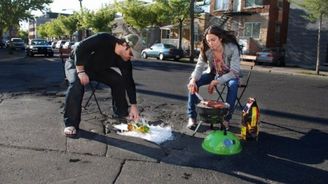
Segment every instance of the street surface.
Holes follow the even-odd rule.
[[[207,153],[201,147],[202,140],[211,132],[208,124],[203,125],[193,138],[191,130],[185,128],[187,121],[186,113],[187,93],[186,84],[194,64],[154,60],[134,61],[134,74],[137,85],[137,96],[141,115],[154,124],[168,124],[173,128],[174,140],[165,142],[159,145],[136,138],[117,135],[111,128],[111,105],[110,88],[101,85],[96,94],[105,117],[100,114],[93,98],[87,109],[82,111],[81,131],[77,139],[69,139],[64,136],[62,114],[66,87],[61,60],[57,57],[50,58],[42,57],[24,58],[24,54],[17,54],[8,59],[3,59],[0,51],[0,183],[8,184],[15,183],[79,183],[83,184],[96,183],[234,183],[327,183],[328,179],[328,105],[328,78],[309,75],[297,75],[290,73],[273,72],[285,69],[266,68],[270,66],[255,66],[250,83],[244,95],[243,103],[249,97],[255,97],[260,109],[261,129],[258,143],[254,141],[244,142],[242,153],[232,156],[220,156]],[[233,116],[231,132],[239,133],[241,110],[237,108]],[[204,87],[200,92],[205,98],[216,99],[217,95],[208,95]],[[87,89],[83,105],[90,94],[91,90]]]

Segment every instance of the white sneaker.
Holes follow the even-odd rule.
[[[190,128],[196,124],[196,120],[191,118],[188,119],[187,128]]]

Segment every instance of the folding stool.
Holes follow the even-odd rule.
[[[95,86],[95,88],[92,84],[92,81],[91,83],[90,81],[89,86],[91,90],[91,94],[88,98],[88,99],[83,107],[83,109],[85,109],[86,110],[92,97],[94,97],[94,99],[98,108],[99,111],[101,115],[105,115],[102,112],[102,111],[98,102],[97,98],[95,94],[97,88],[99,87],[100,83],[101,82],[97,82]]]
[[[239,105],[240,108],[243,108],[243,106],[241,102],[241,100],[245,91],[248,86],[249,81],[252,73],[253,68],[255,65],[255,63],[253,62],[247,62],[243,61],[242,60],[241,65],[250,67],[247,75],[245,80],[242,81],[242,80],[239,81],[238,90],[237,99],[236,99],[237,101],[235,105],[235,106]],[[215,89],[219,96],[217,100],[222,100],[224,102],[226,101],[223,98],[223,94],[226,88],[227,88],[226,84],[224,84],[222,89],[221,90],[216,86],[215,85]],[[239,90],[240,89],[243,91],[239,92]]]

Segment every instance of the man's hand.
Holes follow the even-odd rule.
[[[213,94],[214,88],[215,86],[219,84],[220,83],[216,80],[212,80],[208,87],[208,92],[209,94]]]
[[[188,85],[187,86],[188,89],[191,94],[193,94],[198,91],[198,88],[194,79],[191,79]]]
[[[138,109],[136,104],[132,104],[130,109],[129,118],[130,119],[136,121],[140,120],[138,119],[140,118]]]
[[[82,85],[87,85],[89,83],[89,79],[88,75],[84,72],[80,73],[78,73],[78,76]]]

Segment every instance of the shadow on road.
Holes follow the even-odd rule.
[[[278,110],[261,109],[261,114],[269,115],[278,117],[283,118],[296,120],[305,121],[312,123],[326,124],[328,123],[328,119],[326,118],[324,118],[309,116],[301,114],[296,114],[287,112],[277,111]]]
[[[119,139],[112,138],[92,132],[81,130],[79,136],[81,138],[92,140],[150,157],[160,162],[177,165],[214,170],[222,172],[252,183],[270,183],[270,181],[285,183],[325,183],[328,178],[328,172],[319,168],[311,167],[311,164],[316,164],[324,162],[327,158],[328,149],[327,144],[328,138],[328,134],[317,130],[312,130],[304,135],[300,140],[293,139],[262,132],[260,134],[260,138],[258,142],[249,142],[243,143],[243,150],[240,154],[232,156],[220,156],[207,153],[201,149],[202,138],[194,137],[174,131],[174,134],[177,139],[165,143],[159,146],[162,148],[155,148]],[[324,139],[324,144],[321,143]]]

